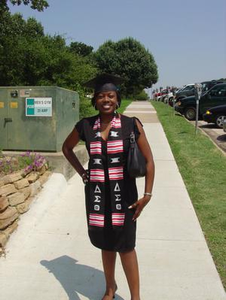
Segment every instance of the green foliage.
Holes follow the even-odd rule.
[[[92,59],[87,56],[82,56],[74,52],[67,46],[64,38],[59,35],[52,36],[44,34],[44,30],[41,24],[35,18],[29,18],[26,22],[20,14],[11,15],[9,12],[5,12],[0,22],[0,86],[15,85],[56,85],[74,90],[77,84],[81,84],[96,74],[97,71]],[[87,46],[83,44],[84,50]]]
[[[153,56],[141,43],[130,37],[116,42],[109,40],[99,47],[95,54],[95,58],[98,66],[101,71],[118,75],[125,79],[124,84],[122,88],[122,92],[127,95],[134,95],[139,93],[145,88],[151,87],[158,79],[158,73],[156,64]]]
[[[44,85],[54,85],[78,91],[81,99],[80,112],[80,116],[86,116],[95,113],[89,99],[87,101],[85,92],[82,87],[84,83],[99,73],[103,71],[120,75],[126,80],[122,88],[122,94],[132,98],[140,93],[146,86],[150,86],[157,81],[157,68],[152,55],[138,42],[131,38],[125,39],[116,43],[109,41],[102,45],[96,53],[93,53],[93,47],[80,42],[73,42],[67,47],[65,38],[59,35],[52,36],[44,34],[44,28],[36,19],[32,18],[24,20],[21,14],[17,14],[11,15],[9,11],[5,11],[1,14],[0,23],[0,86],[29,85],[33,86]],[[24,1],[26,5],[33,3],[35,5],[42,1]],[[15,1],[20,5],[21,1]],[[140,97],[144,98],[142,92]]]
[[[148,100],[149,98],[148,94],[144,91],[146,90],[144,90],[139,93],[140,94],[135,95],[135,99],[138,100]]]
[[[25,21],[20,14],[15,14],[11,16],[10,13],[5,13],[3,18],[0,21],[0,31],[0,85],[12,85],[27,84],[27,81],[25,80],[26,76],[29,76],[29,68],[34,69],[34,65],[38,64],[38,68],[37,73],[41,72],[42,68],[39,68],[39,65],[42,65],[42,60],[40,63],[40,57],[37,58],[38,62],[36,61],[37,53],[43,51],[40,44],[40,40],[44,35],[44,30],[41,24],[36,21],[35,19],[31,18]],[[35,81],[35,77],[30,79]]]
[[[131,99],[123,99],[122,98],[120,107],[117,111],[117,112],[122,114],[126,109],[127,107],[132,101]]]
[[[195,136],[195,127],[180,116],[175,116],[172,108],[160,102],[151,101],[156,110],[169,142],[173,153],[195,209],[212,255],[224,285],[226,288],[226,224],[225,220],[226,208],[225,196],[226,192],[225,180],[226,158],[213,144],[207,137],[200,132]]]
[[[10,2],[14,5],[18,5],[18,6],[22,4],[26,5],[30,5],[31,8],[35,10],[42,11],[49,6],[48,2],[44,0],[1,0],[0,5],[0,15],[3,11],[4,12],[9,10],[8,3]]]
[[[71,52],[76,54],[79,55],[83,56],[87,56],[92,53],[93,49],[93,47],[80,42],[73,42],[71,43],[69,48]]]
[[[37,153],[27,151],[27,152],[20,155],[16,157],[10,157],[3,155],[1,151],[0,154],[0,175],[4,176],[5,175],[12,173],[19,170],[23,170],[26,172],[33,171],[31,170],[36,171],[40,168],[45,164],[47,163],[45,158],[41,155]]]
[[[91,53],[93,48],[82,43],[72,43],[67,47],[64,37],[57,35],[53,36],[45,35],[43,26],[33,18],[29,18],[25,21],[21,14],[17,14],[11,15],[10,12],[4,12],[0,21],[0,86],[29,85],[34,86],[45,85],[47,86],[54,85],[78,91],[80,96],[80,116],[92,115],[95,111],[85,96],[85,92],[82,86],[83,83],[96,75],[97,69]]]

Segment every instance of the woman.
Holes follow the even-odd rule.
[[[121,82],[120,78],[107,74],[103,74],[88,82],[86,86],[93,87],[95,91],[92,103],[95,109],[99,111],[98,115],[83,119],[76,124],[73,130],[66,139],[62,149],[64,154],[71,164],[82,178],[85,185],[87,220],[89,237],[93,245],[101,249],[103,266],[106,282],[106,290],[102,300],[108,300],[113,299],[117,288],[115,277],[115,271],[116,253],[119,253],[124,271],[127,278],[132,300],[140,300],[138,264],[135,249],[136,221],[145,206],[151,200],[154,175],[154,164],[150,148],[140,121],[136,118],[135,129],[133,119],[115,112],[122,102],[116,85]],[[147,170],[145,178],[145,184],[144,195],[138,201],[138,196],[136,186],[135,179],[129,177],[126,168],[126,164],[130,142],[130,134],[134,130],[138,145],[146,160],[146,166]],[[89,162],[89,169],[86,171],[78,160],[73,151],[73,149],[80,139],[84,140],[90,157]]]

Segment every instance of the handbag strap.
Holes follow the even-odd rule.
[[[132,132],[130,134],[130,144],[134,144],[136,142],[135,129],[135,119],[137,118],[133,117],[132,118]]]

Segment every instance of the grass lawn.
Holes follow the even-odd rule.
[[[157,112],[160,121],[163,127],[172,150],[174,156],[186,186],[191,199],[210,250],[224,286],[226,289],[226,158],[216,146],[203,134],[199,131],[195,136],[195,127],[184,119],[182,116],[174,115],[173,108],[161,102],[151,101]]]
[[[126,108],[132,101],[133,100],[123,99],[122,99],[120,108],[117,110],[119,113],[123,113],[126,109]]]

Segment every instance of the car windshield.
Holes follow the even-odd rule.
[[[188,90],[192,90],[194,88],[191,84],[190,86],[186,86],[183,90],[183,91]]]

